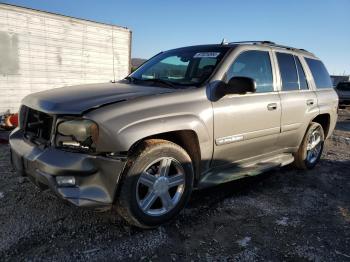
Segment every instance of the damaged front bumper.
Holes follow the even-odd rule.
[[[63,151],[52,147],[41,148],[24,139],[23,131],[16,129],[10,134],[11,160],[14,168],[21,174],[30,178],[38,187],[49,187],[61,197],[67,200],[77,206],[90,207],[103,210],[112,206],[116,192],[118,183],[126,163],[125,159],[117,159],[80,153]],[[76,178],[74,186],[58,186],[56,178],[59,176],[67,176]]]

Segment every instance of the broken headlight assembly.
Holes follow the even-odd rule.
[[[94,152],[96,147],[99,132],[98,129],[98,125],[94,122],[90,120],[86,119],[74,119],[72,120],[68,120],[60,122],[57,127],[56,138],[56,146],[72,150]]]

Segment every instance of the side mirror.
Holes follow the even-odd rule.
[[[256,92],[256,84],[254,79],[247,77],[232,77],[228,82],[224,91],[224,94],[239,94],[252,93]]]

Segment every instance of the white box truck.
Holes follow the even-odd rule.
[[[54,88],[73,85],[91,83],[98,83],[119,80],[127,76],[131,68],[131,31],[126,28],[114,25],[95,22],[21,7],[4,4],[0,4],[0,116],[9,112],[13,113],[18,111],[22,98],[31,93]]]

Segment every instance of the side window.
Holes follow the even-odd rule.
[[[273,78],[270,57],[268,52],[264,51],[252,51],[248,51],[244,52],[238,56],[229,69],[227,73],[227,81],[233,77],[241,76],[242,77],[250,77],[256,81],[256,92],[260,93],[265,92],[270,92],[274,91],[273,86]]]
[[[299,85],[297,72],[294,57],[293,55],[284,53],[276,53],[279,66],[279,68],[282,80],[282,90],[284,91],[299,90]]]
[[[312,74],[317,88],[331,88],[332,86],[332,82],[330,78],[329,74],[323,63],[319,60],[312,59],[308,58],[305,58],[306,61],[310,69]]]
[[[299,77],[299,79],[300,89],[303,90],[308,89],[307,79],[306,78],[305,73],[303,69],[300,61],[299,58],[295,56],[296,66],[297,64],[297,69]]]

